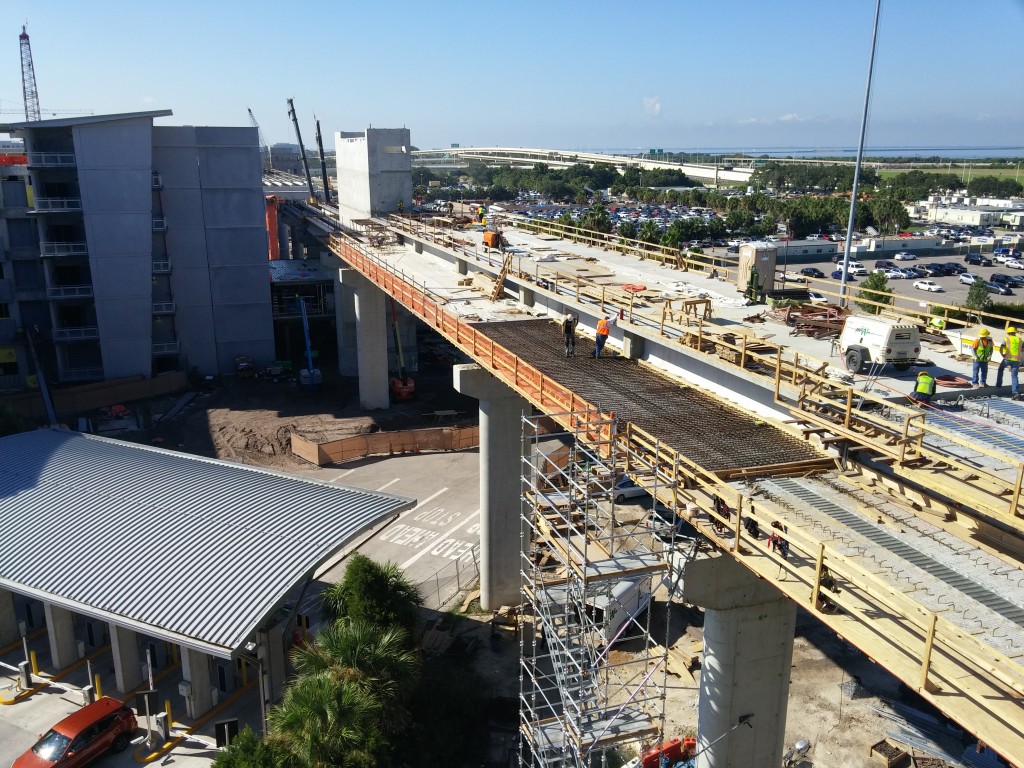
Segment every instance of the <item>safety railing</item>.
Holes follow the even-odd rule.
[[[841,608],[843,613],[820,613],[822,620],[949,714],[957,718],[1000,753],[1012,758],[1024,756],[1024,735],[1018,725],[1024,721],[1024,667],[917,602],[772,509],[769,504],[730,487],[717,475],[633,424],[627,424],[614,434],[605,429],[591,433],[584,428],[584,439],[595,438],[604,444],[600,452],[634,457],[627,470],[641,478],[645,472],[658,476],[652,483],[660,500],[682,511],[687,502],[706,516],[708,524],[697,523],[738,560],[793,599],[820,611],[823,605],[821,587],[827,569],[842,589],[841,596],[830,592],[827,599]],[[416,280],[350,241],[332,235],[329,249],[545,412],[568,414],[598,410],[569,390],[536,370],[442,307],[443,298],[416,284]],[[781,347],[774,357],[750,352],[751,358],[767,365],[778,386],[785,382],[837,386],[797,359],[784,365]],[[748,518],[773,531],[772,523],[786,526],[784,535],[789,547],[787,558],[771,551],[745,529]],[[898,433],[915,437],[906,444],[918,444],[920,414],[912,414]],[[847,399],[841,400],[849,425],[865,415],[853,413]],[[579,428],[571,416],[562,423],[571,428]],[[793,473],[807,472],[807,467],[793,465]]]

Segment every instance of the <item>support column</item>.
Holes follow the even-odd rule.
[[[302,241],[303,230],[301,226],[293,226],[290,231],[291,239],[291,259],[302,259],[304,256],[304,247]]]
[[[211,709],[213,705],[208,656],[202,652],[181,646],[181,659],[183,680],[190,683],[191,691],[189,695],[185,696],[186,711],[189,718],[196,719]]]
[[[644,353],[644,338],[628,330],[623,330],[623,356],[631,359],[636,360],[642,357]]]
[[[362,408],[369,410],[389,407],[387,320],[386,296],[382,290],[354,270],[341,270],[341,284],[354,288],[355,294],[356,337],[360,403]]]
[[[525,286],[520,286],[520,300],[523,305],[532,309],[535,305],[535,293],[533,289]]]
[[[108,623],[117,691],[126,693],[140,685],[142,681],[138,637],[136,632],[113,623]]]
[[[52,667],[54,671],[62,669],[78,660],[77,644],[74,632],[73,612],[50,603],[44,603],[45,618],[47,627]]]
[[[776,589],[728,556],[687,563],[684,582],[684,601],[704,608],[704,654],[702,663],[698,712],[698,768],[777,768],[782,762],[796,614],[796,605]],[[749,725],[735,726],[749,714]]]
[[[454,387],[460,393],[479,399],[480,437],[480,482],[481,604],[485,610],[492,610],[504,605],[517,605],[520,601],[520,559],[522,548],[519,520],[520,516],[522,429],[521,419],[523,411],[529,408],[527,401],[498,379],[476,364],[453,366]]]
[[[4,589],[0,589],[0,646],[5,646],[19,640],[20,634],[14,600],[14,596],[12,592]]]
[[[456,257],[456,266],[458,274],[463,275],[468,275],[468,263],[466,259],[462,258]]]

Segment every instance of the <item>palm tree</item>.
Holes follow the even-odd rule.
[[[313,644],[295,647],[292,652],[292,660],[299,676],[328,674],[339,683],[352,682],[381,704],[381,722],[386,731],[393,733],[400,731],[408,722],[407,704],[415,688],[419,675],[419,661],[415,651],[411,650],[404,630],[396,626],[383,629],[367,622],[345,619],[340,620],[318,632]]]
[[[376,728],[380,705],[356,683],[351,681],[337,681],[329,672],[300,677],[286,688],[281,704],[272,708],[268,715],[271,737],[301,765],[310,768],[332,768],[336,766],[375,766],[377,761],[372,753],[383,744]]]
[[[366,621],[382,628],[397,624],[407,631],[409,639],[415,637],[419,624],[422,599],[417,590],[397,564],[390,562],[382,565],[359,553],[351,556],[343,581],[328,588],[321,595],[321,609],[326,618],[331,621],[346,616],[358,621]]]

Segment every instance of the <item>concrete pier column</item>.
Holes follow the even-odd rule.
[[[19,640],[20,634],[13,594],[10,590],[0,589],[0,646],[5,646]]]
[[[486,610],[492,610],[504,605],[517,605],[520,601],[520,559],[522,544],[520,538],[521,453],[522,449],[522,413],[529,408],[527,401],[498,379],[476,364],[453,366],[454,388],[461,393],[479,399],[480,435],[480,479],[481,605]]]
[[[468,275],[468,263],[466,259],[462,258],[456,257],[456,266],[458,274],[463,275]]]
[[[74,615],[71,611],[49,603],[44,603],[45,618],[47,627],[52,667],[55,671],[61,669],[79,660],[73,620]]]
[[[782,762],[796,614],[796,605],[785,597],[771,584],[760,579],[729,556],[687,563],[684,579],[684,601],[704,608],[704,654],[702,663],[698,712],[698,768],[777,768]],[[749,724],[735,727],[748,716]]]
[[[136,632],[113,623],[109,623],[109,629],[111,648],[114,664],[116,687],[121,693],[125,693],[137,687],[142,681],[138,637]]]
[[[304,246],[302,242],[302,227],[293,226],[290,231],[291,241],[291,250],[290,255],[292,259],[302,259],[304,256]]]
[[[633,360],[640,359],[644,353],[644,338],[628,330],[623,330],[623,356]]]
[[[520,300],[523,305],[531,308],[535,306],[535,293],[533,289],[522,286],[520,288]]]
[[[212,708],[213,703],[209,665],[209,660],[206,654],[181,645],[182,679],[190,684],[191,692],[185,697],[187,716],[193,719],[200,717]]]
[[[341,270],[341,283],[355,290],[356,340],[359,383],[359,394],[361,407],[368,410],[386,408],[390,405],[388,374],[388,337],[386,295],[382,290],[354,270]]]

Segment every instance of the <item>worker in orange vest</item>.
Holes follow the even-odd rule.
[[[608,338],[610,331],[609,321],[607,315],[598,321],[595,340],[595,350],[593,354],[594,358],[599,358],[602,350]]]

